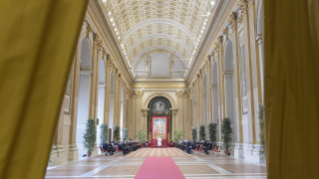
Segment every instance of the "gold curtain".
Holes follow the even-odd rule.
[[[264,0],[264,28],[265,80],[265,112],[268,179],[315,179],[319,178],[319,83],[319,63],[318,34],[319,30],[318,17],[319,8],[318,4],[318,0]]]
[[[0,179],[40,179],[44,178],[52,143],[54,133],[71,64],[75,47],[77,42],[87,5],[88,0],[4,0],[0,2],[0,79],[0,142]]]

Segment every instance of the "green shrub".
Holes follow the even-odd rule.
[[[228,118],[224,118],[222,122],[222,132],[223,136],[222,134],[223,143],[225,150],[228,151],[231,145],[232,138],[231,136],[232,132],[231,125],[231,120]]]
[[[214,146],[215,144],[216,146],[217,136],[217,124],[215,123],[210,123],[209,126],[209,138]]]
[[[86,131],[84,135],[84,146],[87,150],[88,152],[92,152],[94,149],[96,141],[96,130],[95,123],[94,119],[88,119],[87,123],[86,124]]]
[[[196,128],[192,128],[192,139],[195,141],[197,137],[197,133]]]
[[[104,144],[105,141],[108,141],[108,135],[109,131],[108,126],[107,124],[101,124],[100,129],[100,143],[101,145]]]
[[[199,133],[200,137],[200,140],[205,140],[206,136],[205,127],[206,126],[202,125],[200,127],[200,135]]]

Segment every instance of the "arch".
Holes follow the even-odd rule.
[[[180,39],[178,39],[175,37],[171,35],[159,34],[153,35],[155,34],[151,34],[151,35],[145,37],[136,42],[131,46],[129,51],[128,54],[129,56],[135,48],[137,46],[141,43],[148,40],[153,39],[168,39],[173,41],[177,43],[185,49],[189,55],[191,55],[191,51],[190,50]]]
[[[84,37],[81,43],[81,57],[80,70],[87,71],[91,71],[92,69],[91,51],[90,43],[88,38]]]
[[[143,27],[148,25],[161,24],[168,24],[173,26],[179,29],[188,35],[191,40],[192,38],[193,44],[196,44],[196,40],[194,40],[194,36],[193,35],[185,26],[178,22],[170,19],[154,18],[153,19],[149,19],[142,21],[138,23],[128,31],[123,39],[123,42],[121,43],[125,44],[128,38],[136,31]]]
[[[167,99],[170,103],[172,108],[176,108],[176,105],[172,97],[169,95],[165,93],[155,93],[153,94],[147,98],[143,105],[144,110],[145,109],[148,108],[148,105],[153,98],[159,97],[163,97]]]
[[[225,51],[224,58],[225,58],[224,63],[224,70],[225,72],[229,72],[233,71],[233,50],[232,52],[233,48],[232,42],[231,40],[227,40],[225,47]]]

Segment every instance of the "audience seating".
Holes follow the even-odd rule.
[[[109,152],[105,150],[104,151],[103,146],[99,146],[101,153],[100,155],[104,155],[105,154]]]

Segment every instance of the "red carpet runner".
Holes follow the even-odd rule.
[[[185,178],[180,170],[175,163],[171,157],[150,157],[146,158],[134,179],[185,179]]]

